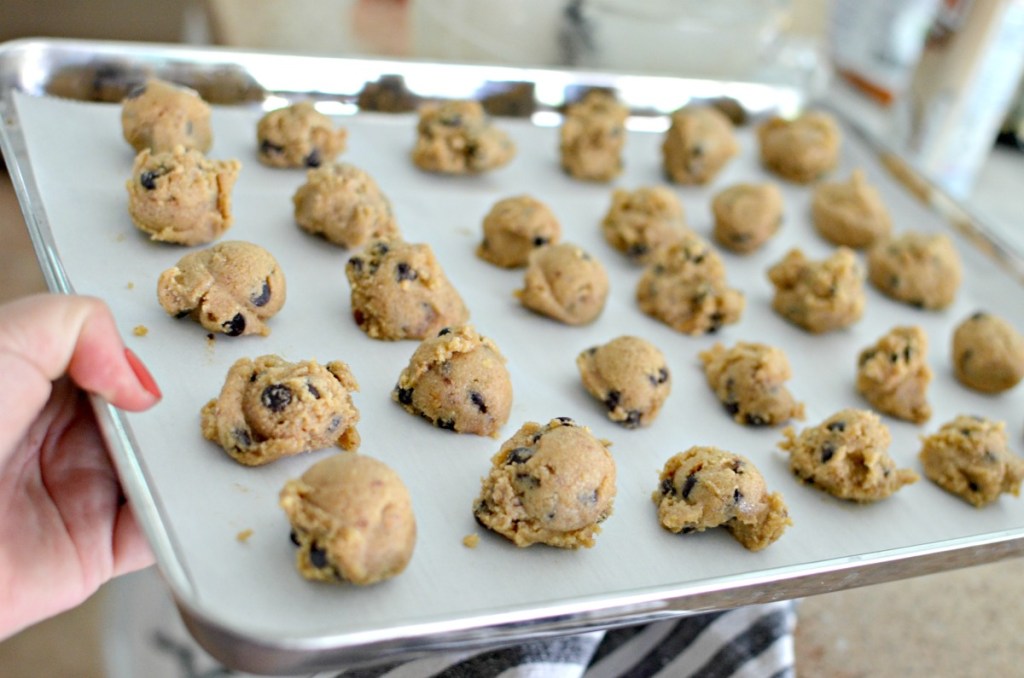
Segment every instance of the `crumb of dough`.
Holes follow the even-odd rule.
[[[474,532],[463,537],[462,542],[465,547],[472,549],[476,548],[480,542],[480,538],[479,534]]]
[[[236,540],[242,543],[247,543],[253,534],[253,529],[246,529],[237,533]]]
[[[145,325],[140,325],[133,327],[133,335],[139,337],[143,337],[147,335],[149,331]]]
[[[126,234],[124,233],[119,233],[115,235],[115,242],[124,242],[127,238]]]
[[[130,281],[129,281],[126,286],[126,289],[131,290],[132,290],[136,287],[135,286],[134,282]]]

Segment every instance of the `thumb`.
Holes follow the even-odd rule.
[[[0,307],[0,366],[11,366],[20,379],[11,390],[25,389],[26,402],[14,403],[15,409],[34,406],[40,408],[42,403],[34,401],[43,387],[43,403],[49,394],[49,384],[66,374],[83,390],[100,395],[115,406],[132,411],[144,410],[156,403],[162,396],[152,377],[138,358],[124,346],[109,308],[100,300],[92,297],[61,295],[37,295],[18,300]]]

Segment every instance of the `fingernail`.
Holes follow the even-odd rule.
[[[125,354],[126,358],[141,386],[147,391],[159,399],[162,398],[162,394],[153,377],[143,363],[131,349],[125,348]]]

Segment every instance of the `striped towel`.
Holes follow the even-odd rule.
[[[637,626],[533,640],[497,649],[434,653],[413,661],[317,673],[309,678],[684,678],[778,678],[795,676],[793,638],[796,621],[796,605],[792,600],[689,616]],[[190,637],[158,577],[149,572],[119,578],[111,603],[112,618],[105,639],[108,677],[117,678],[145,675],[149,678],[214,678],[223,676],[246,677],[251,676],[222,667]]]

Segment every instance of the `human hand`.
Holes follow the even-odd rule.
[[[159,389],[138,358],[125,348],[108,307],[95,298],[40,294],[0,306],[0,640],[36,622],[79,604],[110,578],[151,564],[151,553],[126,502],[85,392],[98,394],[117,407],[132,411],[146,410],[160,399]]]

